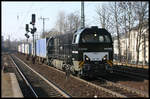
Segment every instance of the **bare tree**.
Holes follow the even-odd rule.
[[[44,38],[47,37],[52,37],[53,36],[61,34],[54,28],[51,29],[51,30],[44,32]],[[41,34],[41,36],[42,36],[42,35]]]
[[[121,43],[120,38],[123,32],[126,36],[126,40],[128,38],[128,42],[126,41],[126,58],[128,61],[131,60],[131,40],[131,34],[132,28],[133,28],[138,25],[138,31],[137,35],[138,34],[136,42],[137,42],[136,48],[137,58],[138,59],[137,62],[137,64],[139,60],[139,56],[140,48],[141,44],[144,43],[143,45],[144,51],[144,59],[145,57],[145,45],[146,47],[145,41],[148,40],[144,38],[146,37],[145,35],[147,34],[143,34],[146,32],[144,32],[145,28],[143,28],[143,24],[145,19],[148,19],[149,12],[148,5],[149,7],[149,3],[148,2],[144,2],[140,1],[142,2],[121,2],[109,3],[109,7],[104,7],[103,5],[101,9],[99,6],[96,11],[99,17],[98,21],[99,21],[102,27],[107,29],[108,31],[112,33],[116,33],[117,34],[118,48],[119,58],[121,61]],[[145,29],[149,29],[149,26],[148,28]],[[145,62],[145,59],[144,60]]]
[[[105,6],[103,4],[101,8],[100,5],[98,8],[97,6],[96,13],[97,13],[99,18],[98,21],[101,25],[103,29],[104,28],[107,29],[110,33],[118,35],[117,36],[117,41],[118,45],[117,43],[118,51],[118,57],[120,62],[121,60],[121,49],[120,36],[122,32],[121,29],[122,31],[122,24],[121,20],[122,22],[121,14],[121,10],[119,8],[119,2],[114,2],[116,3],[109,2],[111,3],[108,3],[109,6],[106,6],[108,4],[105,4]]]
[[[80,25],[80,19],[79,15],[77,11],[73,13],[71,13],[67,15],[64,15],[66,14],[62,11],[58,13],[58,17],[56,22],[55,27],[50,30],[46,32],[44,32],[44,34],[43,38],[52,36],[62,34],[67,33],[67,31],[72,32],[77,31],[75,30],[79,29]]]
[[[111,13],[109,12],[110,10],[108,7],[108,5],[107,7],[105,3],[105,7],[103,4],[101,7],[99,5],[96,9],[96,13],[98,14],[98,21],[101,25],[101,27],[106,29],[109,30],[111,25],[111,23],[110,19]]]
[[[122,15],[122,21],[123,27],[121,27],[125,30],[123,30],[126,36],[126,61],[127,63],[130,59],[131,60],[130,44],[130,40],[131,30],[133,28],[135,21],[133,6],[133,2],[128,1],[130,2],[125,1],[127,2],[119,2],[119,9],[121,9]],[[127,43],[127,39],[128,37],[128,41]]]
[[[140,63],[139,62],[139,58],[140,46],[142,45],[143,39],[142,41],[142,36],[144,32],[145,28],[143,28],[145,23],[145,20],[148,19],[149,11],[149,7],[148,9],[149,3],[148,2],[144,2],[140,1],[142,2],[135,2],[134,4],[134,8],[136,16],[136,20],[138,24],[137,29],[138,30],[137,33],[137,37],[136,42],[137,42],[136,46],[137,60],[136,64]]]
[[[58,17],[57,21],[56,22],[56,27],[60,34],[63,34],[64,32],[65,20],[66,20],[65,17],[66,19],[65,13],[66,12],[63,11],[59,12],[57,17]]]
[[[60,12],[58,15],[58,19],[56,23],[56,28],[57,26],[56,30],[58,30],[58,32],[62,34],[67,32],[68,31],[72,32],[76,30],[80,27],[80,20],[79,16],[77,12],[71,13],[67,15],[66,16],[64,12]]]
[[[64,12],[60,12],[58,15],[58,18],[56,22],[56,28],[57,26],[56,31],[57,29],[59,33],[62,34],[67,32],[68,31],[74,31],[78,29],[80,25],[80,19],[78,13],[71,13],[67,15],[66,16]]]
[[[70,13],[67,17],[68,26],[68,30],[72,32],[76,30],[80,27],[80,19],[78,13]]]
[[[120,33],[121,25],[121,16],[120,18],[121,13],[120,9],[117,8],[119,7],[118,4],[120,3],[116,2],[115,3],[111,3],[110,9],[111,7],[110,11],[112,12],[112,18],[114,18],[110,20],[114,23],[114,28],[116,29],[112,32],[116,32],[117,36],[117,37],[118,45],[117,43],[118,47],[118,54],[119,52],[118,57],[120,62],[121,60],[121,46],[120,39],[121,31]],[[113,29],[112,28],[112,30],[113,30]]]

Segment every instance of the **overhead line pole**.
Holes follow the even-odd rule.
[[[85,28],[85,24],[84,11],[84,1],[81,1],[81,28]]]
[[[42,17],[39,19],[42,19],[43,23],[43,32],[42,36],[44,36],[44,31],[45,33],[44,29],[45,31],[45,20],[50,18],[46,18]]]

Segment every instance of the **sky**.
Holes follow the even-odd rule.
[[[0,35],[4,36],[4,40],[6,40],[10,34],[10,37],[11,41],[14,40],[19,40],[26,39],[26,37],[24,36],[26,32],[25,29],[25,24],[29,24],[31,20],[31,16],[32,14],[36,14],[36,20],[35,27],[37,28],[37,32],[35,34],[41,35],[43,27],[43,21],[39,18],[41,17],[48,18],[45,22],[45,30],[50,30],[53,28],[54,28],[57,18],[59,12],[63,11],[67,16],[67,14],[76,12],[77,11],[81,16],[81,2],[77,1],[66,2],[61,1],[61,2],[39,2],[27,2],[23,1],[19,2],[18,1],[14,2],[3,1],[2,3],[1,1],[1,16],[2,24],[1,22],[2,32],[1,30],[2,34]],[[97,19],[96,7],[100,6],[106,2],[98,2],[93,1],[95,2],[84,2],[84,6],[85,22],[86,23],[90,26],[99,26],[99,25],[95,20],[96,17]],[[30,33],[30,39],[32,39],[32,35]]]

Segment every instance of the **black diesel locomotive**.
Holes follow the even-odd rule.
[[[49,38],[49,40],[47,44],[47,63],[50,65],[52,65],[57,68],[62,70],[66,70],[66,68],[70,68],[68,69],[73,73],[71,74],[75,74],[79,76],[97,76],[100,72],[107,71],[111,71],[112,66],[113,54],[113,44],[112,40],[111,35],[106,29],[96,27],[92,26],[94,27],[81,29],[73,33],[68,33]]]

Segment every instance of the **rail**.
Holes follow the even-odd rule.
[[[143,97],[148,97],[150,96],[146,93],[142,91],[138,90],[134,88],[131,88],[121,84],[117,84],[107,80],[99,77],[98,79],[102,80],[103,81],[107,82],[107,84],[111,86],[115,86],[121,89],[126,90],[126,93],[123,93],[125,96],[127,95],[131,96],[134,95],[132,96],[136,95],[134,94],[139,95]],[[120,93],[121,93],[121,92],[120,91]],[[126,94],[126,95],[125,95],[125,94]]]
[[[10,57],[12,61],[15,65],[17,69],[21,76],[29,87],[35,96],[37,99],[38,97],[38,95],[37,94],[31,85],[23,74],[19,68],[14,61],[14,60],[10,55]]]
[[[72,97],[64,91],[65,90],[60,89],[57,85],[52,82],[48,80],[40,74],[31,68],[25,63],[17,57],[15,55],[15,57],[27,67],[33,72],[36,74],[42,79],[49,85],[52,87],[64,97],[68,98]]]
[[[122,63],[115,61],[113,61],[113,64],[116,65],[120,65],[132,67],[141,68],[145,69],[149,69],[149,66],[147,65],[138,65],[134,64],[124,63],[122,61]]]

